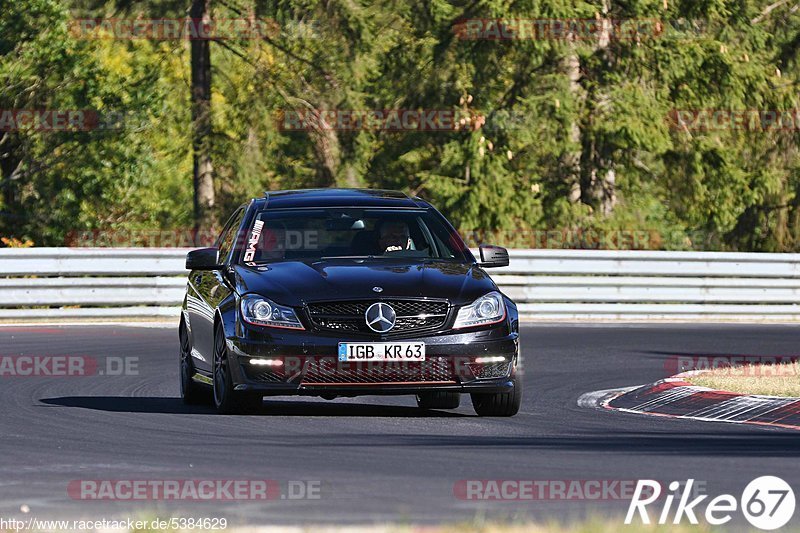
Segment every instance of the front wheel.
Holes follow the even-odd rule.
[[[208,402],[209,398],[208,389],[194,381],[195,368],[191,353],[191,342],[184,322],[182,319],[179,327],[180,361],[179,373],[181,397],[185,405],[191,405],[204,404]]]
[[[471,398],[474,409],[479,416],[500,417],[507,417],[514,416],[519,411],[522,395],[522,381],[515,377],[513,390],[509,392],[497,393],[477,393],[471,394]]]
[[[220,323],[215,326],[214,343],[213,384],[213,394],[214,404],[219,414],[237,414],[255,411],[262,405],[263,397],[236,392],[232,380],[224,331]]]
[[[459,407],[460,403],[460,394],[452,392],[425,392],[416,395],[417,404],[420,409],[455,409]]]

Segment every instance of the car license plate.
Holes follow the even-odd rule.
[[[338,360],[343,362],[346,361],[363,362],[372,361],[425,361],[425,344],[421,342],[411,342],[409,343],[339,343],[338,348]]]

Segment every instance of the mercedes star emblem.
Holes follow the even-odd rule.
[[[376,286],[371,289],[375,292],[378,293],[379,293],[383,291],[383,288],[378,286]]]
[[[390,305],[380,302],[372,304],[368,307],[365,314],[366,322],[369,328],[378,333],[385,333],[389,331],[394,327],[396,320],[396,314],[394,310]]]

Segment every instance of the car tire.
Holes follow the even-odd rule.
[[[427,392],[416,395],[417,404],[420,409],[455,409],[459,407],[460,403],[460,394],[453,392]]]
[[[191,353],[191,342],[183,320],[181,320],[179,328],[179,373],[181,397],[184,404],[191,405],[205,404],[209,403],[210,396],[208,388],[194,381],[193,377],[196,371]]]
[[[241,414],[251,412],[261,406],[262,397],[235,392],[230,369],[226,341],[223,328],[218,322],[214,329],[214,354],[212,370],[212,380],[213,402],[218,414]]]
[[[479,393],[471,394],[471,398],[474,409],[479,416],[494,417],[507,417],[514,416],[519,411],[522,395],[522,382],[515,378],[513,390],[509,392],[497,393]]]

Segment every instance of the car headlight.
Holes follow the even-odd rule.
[[[256,295],[246,295],[241,298],[240,306],[243,319],[250,324],[272,327],[303,330],[304,328],[293,309],[289,307],[276,304],[270,300]]]
[[[496,323],[502,321],[505,317],[505,308],[503,296],[498,292],[490,292],[474,301],[472,304],[462,307],[458,312],[453,328],[456,329]]]

